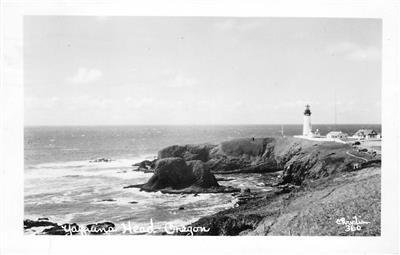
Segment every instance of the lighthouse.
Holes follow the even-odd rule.
[[[306,108],[304,112],[303,132],[303,136],[312,136],[311,116],[310,106],[311,105],[306,105]]]

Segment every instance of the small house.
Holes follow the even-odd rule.
[[[354,138],[361,139],[374,139],[378,138],[378,134],[375,130],[371,129],[359,129],[353,136]]]

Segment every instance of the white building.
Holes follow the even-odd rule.
[[[353,138],[362,139],[377,139],[382,137],[375,131],[376,130],[371,129],[359,129],[353,136]]]
[[[348,135],[340,131],[333,131],[329,132],[326,136],[326,138],[331,139],[340,139],[342,140],[347,138],[348,136]]]
[[[310,106],[308,105],[306,105],[306,108],[304,112],[303,129],[303,136],[307,136],[309,137],[313,136],[311,122],[311,115]]]
[[[331,142],[346,143],[345,138],[347,138],[346,134],[339,131],[335,131],[331,132],[326,136],[321,135],[319,130],[317,128],[314,133],[312,130],[310,105],[306,105],[306,108],[304,112],[303,123],[303,134],[301,135],[296,135],[293,137],[300,138],[314,141],[325,142]]]

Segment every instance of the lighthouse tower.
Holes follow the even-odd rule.
[[[304,112],[303,132],[303,136],[312,136],[311,116],[310,106],[311,105],[306,105],[306,108]]]

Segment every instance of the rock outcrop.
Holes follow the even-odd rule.
[[[150,191],[162,190],[170,192],[185,189],[189,192],[188,187],[195,187],[197,191],[202,188],[218,187],[218,183],[212,174],[255,173],[263,173],[283,171],[279,184],[288,184],[299,185],[305,180],[326,177],[336,173],[345,172],[380,163],[380,156],[357,151],[351,145],[332,142],[318,142],[304,139],[289,137],[270,137],[268,138],[246,138],[230,140],[216,145],[203,144],[199,145],[173,145],[159,151],[158,160],[151,162],[142,162],[139,166],[143,165],[147,171],[155,172],[148,182],[142,185],[134,185],[128,187],[139,187],[143,190]]]
[[[215,147],[215,145],[203,144],[205,145],[175,145],[167,147],[163,149],[158,152],[158,158],[161,159],[173,157],[178,157],[182,158],[186,161],[195,160],[200,160],[204,162],[208,161],[209,157],[209,153],[211,149]]]
[[[194,227],[203,227],[210,228],[209,232],[199,232],[195,235],[269,235],[274,236],[281,235],[322,236],[326,235],[333,236],[349,235],[354,236],[379,236],[381,232],[381,218],[380,167],[370,167],[358,171],[339,174],[326,178],[321,178],[288,192],[271,192],[256,200],[251,200],[237,207],[222,211],[213,215],[204,217],[189,226]],[[344,221],[354,221],[356,216],[358,221],[366,223],[358,225],[359,229],[349,230]]]
[[[332,142],[320,142],[290,137],[269,137],[271,138],[240,139],[236,139],[224,142],[217,145],[174,145],[161,150],[158,154],[159,159],[171,157],[176,157],[181,158],[186,161],[198,160],[204,162],[204,166],[212,173],[224,174],[239,173],[263,173],[280,171],[284,171],[281,182],[298,185],[304,180],[308,178],[316,179],[328,176],[334,173],[353,170],[354,166],[360,164],[364,167],[373,163],[378,163],[381,161],[379,156],[357,151],[351,145]]]
[[[49,221],[47,218],[43,219],[44,218],[39,218],[38,220],[34,220],[26,219],[23,221],[24,225],[24,229],[29,229],[35,227],[52,227],[57,226],[57,224]]]
[[[193,185],[205,188],[218,187],[219,185],[214,175],[211,173],[206,164],[199,160],[190,160],[192,161],[187,161],[187,164],[193,173],[195,180]]]
[[[180,189],[185,188],[195,183],[195,177],[192,170],[188,167],[185,161],[181,158],[174,158],[164,158],[157,161],[155,168],[154,174],[141,188],[148,191],[160,190],[165,188]]]
[[[151,161],[149,160],[145,160],[141,162],[131,165],[137,167],[136,171],[149,172],[153,172],[155,167],[155,162],[156,164],[157,159],[155,159]]]
[[[238,189],[228,187],[220,186],[213,175],[202,161],[198,160],[185,161],[184,158],[174,157],[172,158],[163,158],[158,160],[155,166],[154,175],[149,179],[147,183],[127,186],[123,188],[139,188],[144,191],[160,191],[164,193],[221,193],[238,191]]]
[[[222,143],[210,149],[208,159],[204,164],[214,173],[264,173],[274,171],[282,171],[275,183],[273,190],[259,194],[244,193],[238,196],[238,206],[200,219],[190,227],[206,227],[211,231],[197,234],[214,235],[380,235],[380,155],[356,150],[352,145],[333,142],[320,142],[290,137],[280,138],[238,139]],[[354,219],[350,217],[356,216],[368,222],[361,227],[363,231],[346,231],[346,226],[336,223]]]

